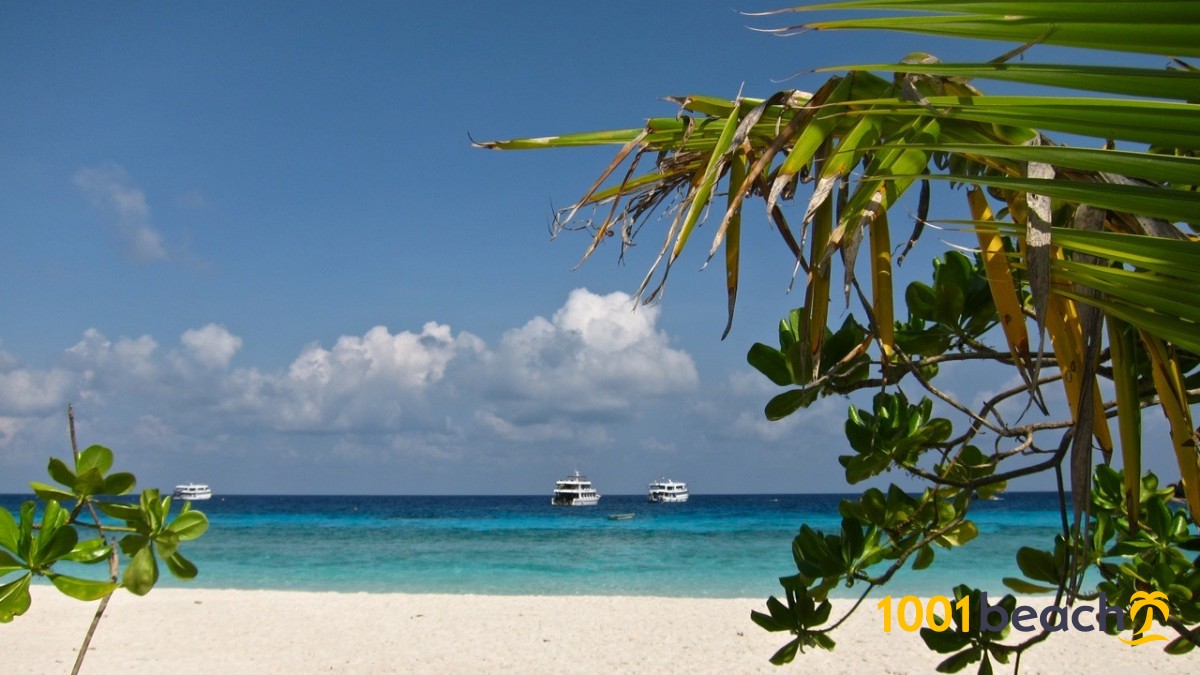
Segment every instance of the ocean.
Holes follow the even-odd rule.
[[[160,585],[172,587],[414,593],[567,595],[627,595],[712,598],[764,598],[782,593],[777,578],[796,573],[789,546],[801,524],[833,532],[841,525],[836,506],[843,495],[694,495],[684,504],[648,504],[644,496],[605,496],[597,507],[552,507],[547,496],[220,496],[194,505],[210,517],[210,531],[181,550],[199,566],[200,576],[189,582],[178,581],[162,569]],[[934,567],[923,571],[902,570],[882,593],[948,596],[953,585],[964,582],[996,594],[1005,592],[1001,578],[1019,575],[1014,556],[1021,545],[1050,548],[1059,523],[1056,493],[1006,493],[1001,501],[978,502],[972,513],[982,535],[959,550],[938,549]],[[0,505],[14,513],[26,496],[0,494]],[[609,520],[611,513],[636,513],[632,520]],[[857,595],[862,586],[836,591],[841,598]],[[89,569],[88,577],[103,573],[103,566]]]

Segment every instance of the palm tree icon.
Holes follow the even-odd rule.
[[[1148,592],[1144,591],[1137,591],[1131,596],[1130,617],[1136,623],[1137,617],[1144,609],[1145,619],[1139,628],[1134,629],[1134,640],[1127,640],[1120,637],[1121,641],[1132,646],[1137,646],[1149,642],[1168,639],[1164,636],[1148,632],[1153,623],[1154,615],[1156,608],[1161,614],[1164,622],[1169,618],[1169,607],[1167,603],[1167,596],[1161,591]]]

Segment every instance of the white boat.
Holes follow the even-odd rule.
[[[211,488],[207,485],[189,483],[175,486],[173,497],[187,501],[210,500],[212,496]]]
[[[681,503],[688,501],[689,493],[686,483],[680,482],[675,482],[669,479],[661,478],[657,481],[650,483],[648,493],[648,501],[654,503]]]
[[[553,493],[551,504],[557,506],[592,506],[597,504],[601,496],[593,487],[589,480],[577,470],[569,477],[557,481]]]

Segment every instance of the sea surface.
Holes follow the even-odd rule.
[[[162,569],[160,585],[176,587],[186,585],[209,588],[473,594],[618,595],[723,598],[780,595],[779,577],[796,573],[789,546],[802,523],[831,532],[840,528],[839,495],[695,495],[685,504],[648,504],[644,496],[604,496],[596,507],[551,507],[548,496],[222,496],[193,504],[210,517],[210,531],[181,549],[200,569],[199,577],[187,583],[175,579]],[[992,593],[1003,593],[1002,576],[1020,576],[1014,560],[1017,549],[1028,544],[1050,549],[1059,521],[1056,493],[1011,493],[996,501],[978,503],[972,513],[982,535],[959,550],[938,549],[934,567],[923,571],[902,570],[885,590],[894,596],[948,594],[953,584],[967,583]],[[0,505],[14,514],[25,496],[0,494]],[[632,520],[609,520],[612,513],[635,513]],[[859,594],[861,585],[834,593],[846,597]],[[87,577],[105,573],[102,566],[88,569]]]

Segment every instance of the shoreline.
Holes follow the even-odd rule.
[[[403,672],[485,672],[554,673],[573,670],[632,673],[684,669],[694,673],[785,673],[767,661],[790,637],[785,633],[767,633],[750,620],[750,610],[766,611],[762,599],[698,599],[639,596],[510,596],[159,588],[142,599],[120,591],[113,598],[93,640],[82,673],[159,673],[166,669],[232,673]],[[37,586],[29,612],[0,627],[6,669],[24,674],[68,672],[97,605],[64,598],[52,588]],[[824,673],[930,673],[947,656],[928,651],[918,635],[897,630],[882,632],[882,613],[870,600],[832,636],[839,642],[835,651],[809,650],[789,666]],[[1197,653],[1171,658],[1154,645],[1129,647],[1110,636],[1093,633],[1067,633],[1054,636],[1028,652],[1022,660],[1022,673],[1109,672],[1193,673],[1200,662]],[[834,600],[834,617],[849,608],[853,601]]]

